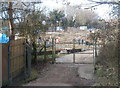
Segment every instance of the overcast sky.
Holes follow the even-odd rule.
[[[58,9],[65,7],[64,3],[66,2],[62,2],[65,0],[42,0],[44,2],[40,5],[39,6],[39,7],[43,6],[41,7],[45,7],[49,10]],[[105,5],[101,5],[96,7],[97,8],[93,10],[93,9],[91,10],[98,14],[98,16],[99,16],[104,19],[110,19],[109,13],[112,11],[112,8],[108,7],[110,6],[106,4]],[[83,8],[89,8],[91,6],[96,4],[94,3],[92,3],[86,0],[67,0],[68,3],[69,1],[71,6],[77,5],[82,7]],[[22,0],[19,2],[24,1],[22,2],[28,1],[26,2],[32,1],[34,0]],[[41,0],[39,0],[37,0],[39,1]]]
[[[97,6],[96,9],[92,10],[93,11],[98,14],[101,18],[105,19],[109,19],[110,17],[109,18],[109,14],[111,11],[113,9],[108,6],[110,5],[99,5],[101,6]],[[49,8],[50,10],[63,7],[64,5],[63,6],[63,1],[61,0],[57,0],[57,3],[56,0],[43,0],[43,2],[42,6],[45,6]],[[71,6],[78,5],[82,7],[83,8],[87,8],[91,6],[92,5],[96,5],[94,3],[90,4],[92,3],[86,0],[68,0],[66,1],[70,2],[70,4]]]

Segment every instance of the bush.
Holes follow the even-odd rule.
[[[97,67],[96,74],[98,77],[102,79],[105,78],[107,81],[104,80],[105,81],[102,80],[99,82],[103,85],[109,85],[107,84],[111,85],[115,86],[113,85],[118,85],[118,52],[117,45],[118,47],[117,42],[110,42],[108,43],[103,47],[100,48],[99,53],[97,58],[97,62],[96,67]],[[101,82],[103,81],[103,83]]]
[[[97,63],[99,63],[106,66],[112,66],[117,67],[114,65],[118,65],[118,58],[117,54],[118,50],[117,52],[117,46],[116,42],[111,42],[107,44],[103,47],[101,47],[101,50],[100,48],[97,60]]]

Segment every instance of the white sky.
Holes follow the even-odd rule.
[[[99,5],[101,6],[97,6],[95,10],[94,9],[95,13],[96,13],[101,17],[104,19],[109,19],[110,17],[109,16],[109,12],[111,12],[111,8],[107,5]],[[43,0],[43,4],[41,5],[48,7],[49,9],[50,10],[63,7],[64,6],[62,0],[57,0],[58,2],[57,4],[56,0]],[[78,6],[82,5],[82,8],[86,8],[92,5],[92,4],[89,4],[91,3],[86,0],[66,0],[70,2],[70,5],[73,5],[71,6],[76,5],[80,5]],[[95,4],[93,4],[93,5],[94,5]]]
[[[42,0],[43,2],[40,6],[44,7],[45,6],[48,10],[52,10],[58,8],[58,9],[63,7],[64,5],[63,4],[63,0]],[[95,10],[93,11],[99,15],[97,16],[99,16],[104,19],[109,19],[110,18],[109,13],[110,13],[112,8],[111,8],[107,5],[99,5],[101,6],[97,6]],[[86,0],[66,0],[71,3],[69,4],[72,6],[77,5],[83,7],[81,8],[86,8],[92,6],[90,5],[94,5],[94,3],[91,4],[91,3]]]

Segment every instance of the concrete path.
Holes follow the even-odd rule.
[[[75,54],[75,62],[78,63],[90,63],[88,64],[93,63],[93,57],[92,50],[88,50],[90,51],[86,51],[78,53]],[[63,57],[56,58],[56,63],[73,63],[73,54],[68,54],[70,55],[61,56]]]
[[[81,78],[90,79],[94,79],[94,68],[93,64],[84,64],[80,66],[79,65],[78,72],[78,73]]]

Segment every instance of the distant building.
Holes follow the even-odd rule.
[[[56,31],[64,31],[64,28],[59,26],[57,28],[56,26]]]
[[[87,30],[88,29],[87,26],[80,26],[80,30]]]
[[[58,27],[50,27],[49,26],[48,31],[52,32],[59,31],[64,31],[64,28],[60,26],[56,26]]]

